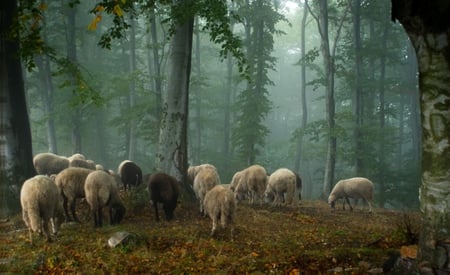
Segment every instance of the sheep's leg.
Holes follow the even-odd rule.
[[[71,211],[74,221],[78,222],[79,224],[80,222],[77,216],[76,215],[76,208],[75,210],[76,206],[75,199],[73,199],[70,203],[70,207]]]
[[[373,213],[371,212],[373,211],[371,202],[366,198],[364,196],[364,199],[367,203],[369,207],[369,213]]]
[[[345,198],[344,204],[345,206],[345,202],[347,202],[349,206],[351,212],[352,210],[353,212],[353,208],[350,202],[348,197],[347,196],[343,197]],[[345,208],[344,209],[345,211]]]
[[[212,220],[212,225],[211,236],[214,236],[216,232],[217,227],[217,223],[218,219],[215,215]]]
[[[49,220],[44,220],[42,227],[43,227],[43,232],[47,242],[51,242],[50,234],[48,224],[49,224]]]
[[[113,209],[112,204],[109,208],[109,212],[110,224],[113,225],[115,224],[115,221],[113,215]]]
[[[68,201],[67,197],[63,196],[63,206],[64,210],[67,220],[68,221],[72,221],[72,219],[69,214],[68,207]]]
[[[97,211],[98,219],[98,227],[102,227],[102,213],[103,215],[102,211],[103,212],[101,207],[99,207]]]
[[[158,212],[157,202],[154,202],[154,206],[155,214],[156,221],[160,221],[159,217]]]

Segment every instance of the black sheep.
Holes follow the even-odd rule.
[[[129,160],[125,160],[119,165],[118,169],[118,173],[124,185],[124,190],[128,190],[133,186],[138,186],[142,181],[142,171],[140,167],[135,163]]]
[[[174,215],[174,209],[176,208],[180,191],[179,184],[177,180],[173,177],[167,174],[163,173],[155,173],[150,176],[147,187],[150,194],[150,198],[153,204],[155,211],[155,216],[157,221],[160,221],[159,217],[157,204],[159,203],[163,204],[163,208],[165,213],[166,220],[169,221],[173,219]]]

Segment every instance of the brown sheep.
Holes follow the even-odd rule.
[[[160,221],[157,204],[162,202],[166,220],[169,221],[174,218],[174,211],[177,205],[180,192],[179,182],[173,177],[167,174],[159,172],[151,175],[149,179],[147,187],[150,194],[150,198],[155,210],[155,215],[156,221]]]
[[[120,223],[126,211],[118,191],[115,178],[111,175],[104,171],[98,170],[89,174],[86,178],[84,188],[87,203],[89,204],[94,217],[94,227],[102,227],[102,215],[104,207],[109,207],[109,212],[110,224],[112,225]]]
[[[130,190],[132,186],[137,186],[142,183],[142,180],[143,176],[141,168],[135,163],[134,162],[129,160],[126,160],[121,162],[118,168],[118,173],[124,185],[124,189],[126,190]]]

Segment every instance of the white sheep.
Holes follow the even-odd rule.
[[[79,222],[75,212],[76,202],[76,198],[84,198],[85,196],[84,186],[86,177],[92,172],[96,170],[78,167],[69,167],[61,172],[56,176],[55,181],[56,185],[60,188],[63,199],[63,206],[68,222],[73,220]],[[68,208],[68,204],[71,211],[72,217],[69,215]]]
[[[41,175],[48,175],[57,174],[68,167],[69,167],[69,159],[63,156],[61,156],[51,153],[39,153],[34,156],[33,160],[33,164],[37,173]]]
[[[38,175],[25,181],[21,188],[20,199],[22,210],[22,216],[25,223],[29,230],[29,234],[30,242],[33,243],[32,234],[34,231],[44,235],[49,243],[51,240],[49,229],[49,222],[52,222],[52,230],[55,235],[65,218],[61,203],[61,198],[59,190],[51,178],[43,175]]]
[[[327,201],[334,210],[335,201],[340,198],[345,198],[344,205],[343,205],[345,210],[345,200],[349,205],[351,210],[353,210],[348,198],[352,198],[357,199],[361,198],[365,200],[369,207],[369,212],[372,212],[372,207],[371,203],[373,199],[373,193],[374,185],[369,179],[361,177],[356,177],[352,178],[339,180],[332,190]]]
[[[97,170],[95,162],[91,160],[87,160],[78,158],[73,158],[75,159],[71,159],[69,163],[69,167],[80,167],[89,169],[93,170]]]
[[[273,206],[281,206],[283,203],[287,205],[299,202],[298,201],[298,194],[299,190],[297,188],[297,177],[294,172],[286,168],[279,168],[269,176],[268,181],[267,187],[265,192],[265,196],[268,197],[272,194],[274,195]]]
[[[241,171],[240,171],[237,177],[238,181],[234,190],[236,198],[239,202],[241,200],[248,194],[250,198],[250,203],[253,204],[258,201],[262,204],[267,184],[268,179],[266,169],[260,165],[253,165]],[[234,185],[233,181],[231,184]]]
[[[205,196],[207,192],[217,185],[221,185],[220,177],[215,167],[209,164],[204,164],[202,165],[189,167],[188,172],[189,177],[193,179],[193,189],[195,193],[196,197],[199,201],[200,209],[200,213],[204,215],[205,214],[203,206],[203,201]]]
[[[115,178],[106,172],[101,170],[97,170],[89,174],[86,178],[84,186],[84,190],[87,203],[89,204],[94,217],[94,227],[102,227],[102,216],[104,207],[109,207],[109,212],[110,224],[112,225],[120,223],[125,213],[125,208],[119,194]]]
[[[201,171],[205,169],[212,169],[217,171],[217,169],[214,165],[210,164],[200,164],[202,165],[193,166],[189,166],[188,171],[187,169],[187,174],[191,184],[193,184],[194,179],[197,174]]]
[[[211,235],[214,236],[216,232],[219,221],[222,227],[223,228],[230,227],[231,240],[233,240],[234,224],[234,219],[236,208],[236,201],[234,197],[233,191],[220,185],[216,185],[210,190],[206,194],[204,200],[204,208],[207,215],[211,218],[212,222],[212,226]]]

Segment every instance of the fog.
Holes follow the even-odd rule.
[[[200,31],[206,22],[200,17],[194,35],[189,104],[188,152],[190,164],[211,163],[217,167],[224,183],[229,182],[234,173],[248,166],[247,145],[239,134],[254,135],[255,162],[264,166],[269,174],[282,166],[300,172],[303,180],[303,198],[317,198],[321,196],[327,158],[327,140],[331,134],[337,138],[335,180],[356,176],[368,177],[376,183],[376,205],[387,207],[417,207],[420,164],[419,143],[420,135],[416,60],[409,41],[401,26],[390,20],[390,1],[364,1],[360,14],[360,49],[355,49],[354,11],[334,1],[329,4],[329,40],[334,52],[334,71],[335,127],[332,132],[327,126],[327,117],[324,61],[320,50],[322,40],[316,20],[318,9],[311,5],[311,12],[306,19],[305,46],[306,58],[301,56],[301,28],[304,4],[292,1],[280,1],[278,7],[272,7],[272,17],[279,13],[283,18],[273,19],[275,31],[265,29],[266,39],[264,52],[254,60],[265,58],[264,81],[260,83],[262,96],[268,99],[269,105],[258,105],[262,102],[243,97],[252,85],[240,76],[235,60],[230,56],[224,58],[219,55],[220,45],[212,44],[208,32]],[[155,15],[156,32],[151,32],[151,22],[148,14],[140,14],[135,20],[133,32],[129,29],[125,31],[125,38],[113,40],[110,50],[97,45],[102,35],[112,23],[107,16],[94,28],[88,28],[95,16],[87,12],[93,8],[90,2],[82,1],[77,7],[74,35],[76,60],[71,60],[67,39],[70,28],[61,2],[50,2],[45,10],[44,38],[54,50],[51,59],[46,55],[41,56],[42,64],[24,74],[32,132],[34,154],[49,151],[62,155],[70,155],[75,151],[81,151],[86,157],[111,169],[116,169],[118,164],[131,156],[148,173],[154,171],[158,140],[159,102],[156,82],[162,79],[162,93],[168,78],[157,76],[158,65],[164,74],[167,62],[168,26],[161,22],[168,14],[159,13]],[[250,114],[261,112],[261,125],[255,124],[241,128],[246,117],[243,107],[251,109]],[[249,38],[243,23],[236,22],[233,30],[243,41],[244,52],[258,45],[247,46],[246,42]],[[305,84],[306,110],[302,109],[301,88]],[[262,16],[254,11],[255,15],[243,14],[249,22]],[[305,83],[301,81],[301,64],[307,69]],[[302,128],[302,118],[307,112],[307,126]],[[54,126],[55,140],[50,139],[52,122]],[[74,146],[77,134],[80,148]],[[130,153],[130,139],[135,149]],[[131,23],[129,15],[125,14],[127,23]],[[299,150],[300,134],[303,139]]]

